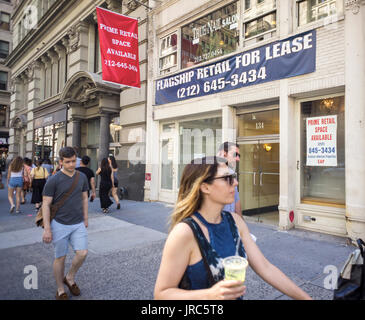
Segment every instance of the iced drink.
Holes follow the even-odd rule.
[[[225,279],[228,280],[236,280],[244,282],[245,281],[246,269],[248,265],[248,261],[246,259],[239,256],[231,256],[223,259],[223,263],[225,274]]]

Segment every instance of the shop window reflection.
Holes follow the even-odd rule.
[[[238,25],[239,17],[237,13],[237,2],[234,2],[207,15],[181,28],[182,37],[181,42],[181,58],[182,68],[190,67],[197,64],[234,52],[238,48],[239,42],[239,38]]]
[[[301,105],[301,171],[301,203],[345,205],[345,120],[344,122],[345,112],[344,97],[331,97],[326,99],[304,102]],[[337,165],[333,166],[307,165],[307,133],[306,122],[307,118],[329,116],[337,115],[337,130],[332,134],[336,135],[336,144]]]
[[[179,124],[179,155],[178,178],[178,182],[180,182],[181,175],[186,164],[190,163],[195,158],[207,156],[215,156],[222,141],[222,118],[218,117],[216,118],[212,118],[189,121],[181,122]]]

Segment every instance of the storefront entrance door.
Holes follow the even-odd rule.
[[[176,178],[177,168],[176,151],[175,140],[176,142],[175,133],[176,135],[174,128],[169,132],[165,132],[161,133],[160,140],[160,171],[159,196],[159,200],[165,202],[174,203],[176,200]]]
[[[241,158],[239,170],[239,190],[243,215],[259,215],[258,218],[265,213],[267,218],[272,213],[272,219],[278,221],[279,187],[279,142],[276,140],[264,140],[247,141],[240,143],[240,150]]]

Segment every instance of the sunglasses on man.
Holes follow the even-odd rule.
[[[222,176],[215,177],[207,179],[205,182],[209,182],[216,179],[223,179],[232,186],[234,182],[235,178],[237,181],[237,174],[235,173],[231,174]]]

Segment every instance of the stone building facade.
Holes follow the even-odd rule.
[[[215,154],[221,141],[233,141],[239,144],[241,159],[238,169],[240,199],[244,216],[277,225],[281,229],[299,228],[354,238],[365,237],[365,115],[364,85],[365,81],[365,1],[330,0],[318,1],[294,0],[241,0],[237,1],[199,0],[167,0],[149,13],[147,120],[145,200],[173,202],[177,199],[180,177],[185,164],[195,157]],[[211,66],[239,54],[253,52],[264,46],[279,49],[273,43],[307,34],[316,35],[312,40],[317,52],[311,62],[315,66],[314,71],[230,90],[221,90],[231,82],[250,82],[248,75],[241,74],[241,78],[211,80]],[[306,120],[317,117],[337,120],[333,134],[337,138],[335,146],[327,151],[336,153],[336,162],[328,166],[310,164],[308,153],[319,151],[308,147]],[[198,74],[207,80],[202,87],[193,82],[188,88],[183,85]],[[162,98],[157,96],[166,87],[172,95]],[[277,60],[281,54],[276,50]]]
[[[96,170],[101,159],[111,154],[115,156],[119,167],[119,185],[127,188],[129,199],[144,200],[144,165],[140,158],[134,159],[130,149],[137,143],[143,143],[145,129],[147,66],[147,8],[143,5],[146,1],[139,2],[114,0],[100,1],[82,0],[27,0],[17,2],[12,18],[13,31],[13,49],[7,60],[7,65],[12,71],[11,85],[10,142],[10,157],[18,155],[33,158],[49,159],[53,162],[57,161],[59,149],[65,145],[76,147],[80,156],[87,155],[91,157],[91,169]],[[101,74],[102,62],[100,57],[96,10],[96,5],[115,12],[138,18],[140,67],[141,71],[141,89],[126,88],[116,84],[104,82]]]
[[[11,70],[5,65],[5,61],[12,49],[12,30],[10,20],[13,9],[13,1],[7,0],[9,1],[0,1],[0,157],[4,157],[4,162],[8,153],[9,141],[10,103],[10,88],[9,84],[11,75]]]

